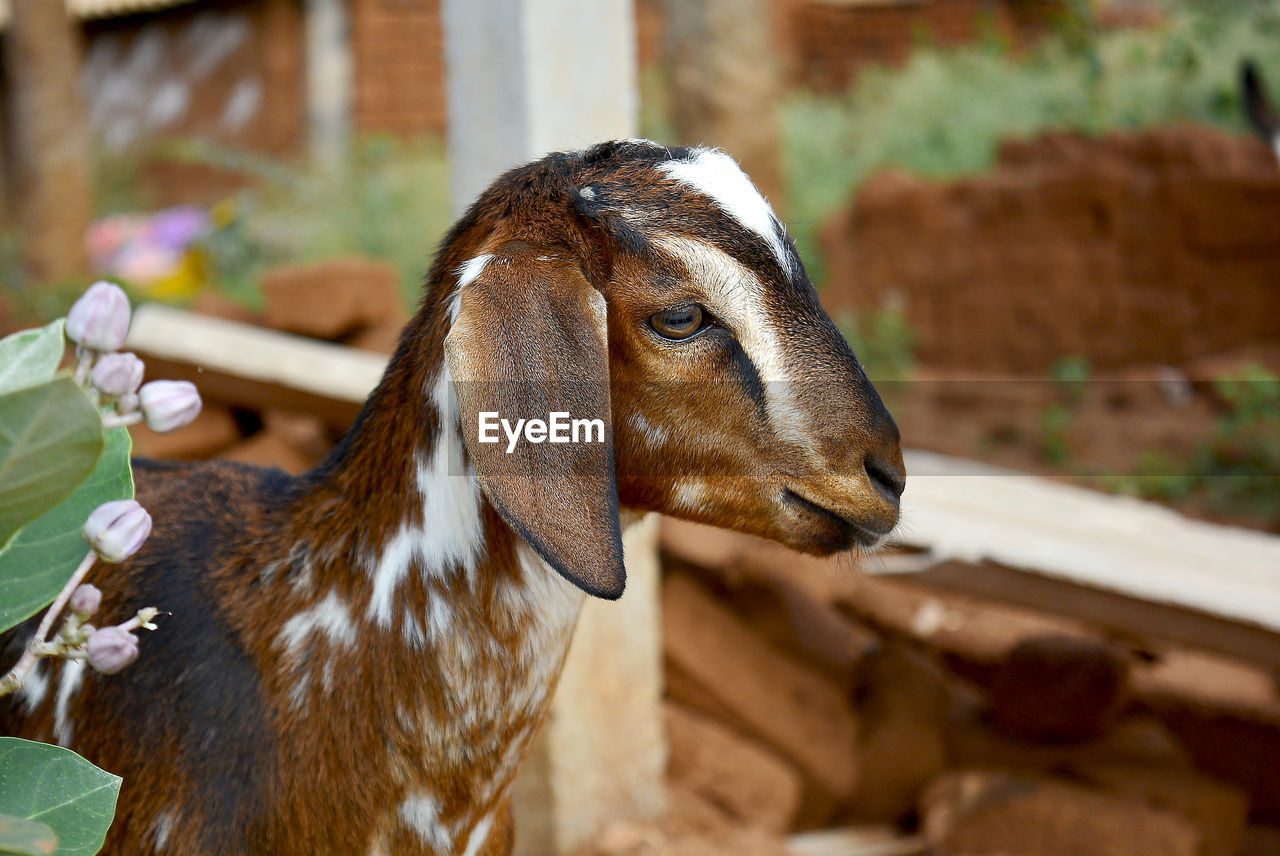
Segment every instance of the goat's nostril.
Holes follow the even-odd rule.
[[[905,488],[905,474],[868,454],[864,462],[864,467],[873,486],[887,499],[896,504],[899,500]]]

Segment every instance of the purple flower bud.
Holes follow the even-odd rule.
[[[101,602],[101,591],[95,586],[91,584],[82,584],[76,588],[71,597],[70,604],[72,610],[84,619],[96,612]]]
[[[107,353],[99,359],[93,368],[91,378],[93,385],[104,394],[117,397],[135,393],[141,384],[145,368],[142,360],[131,352]]]
[[[120,287],[110,282],[100,281],[93,284],[73,305],[67,317],[65,329],[67,337],[86,348],[103,352],[117,351],[124,343],[130,326],[131,312],[128,298]]]
[[[148,427],[157,432],[167,432],[188,424],[198,415],[201,409],[201,400],[195,385],[186,381],[162,381],[153,381],[143,385],[139,393],[140,402]]]
[[[87,648],[89,662],[96,670],[104,674],[115,674],[135,661],[139,652],[137,635],[114,625],[96,630],[88,639]]]
[[[82,530],[84,536],[102,560],[113,563],[122,562],[138,551],[151,531],[152,521],[150,515],[134,500],[119,500],[102,504],[90,514]]]
[[[116,410],[118,414],[123,415],[132,413],[138,410],[140,403],[139,395],[132,393],[118,396],[116,403]]]

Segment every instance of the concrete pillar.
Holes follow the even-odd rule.
[[[627,531],[623,541],[628,578],[626,593],[617,602],[589,601],[583,611],[548,718],[512,791],[515,820],[515,856],[564,856],[615,822],[656,816],[665,810],[666,740],[661,718],[662,669],[659,603],[658,516],[653,514]]]
[[[487,185],[502,172],[551,151],[582,148],[598,141],[636,135],[638,103],[635,61],[635,26],[632,0],[443,0],[449,129],[448,141],[452,175],[451,190],[455,212],[462,212]]]
[[[448,139],[453,207],[459,214],[500,173],[552,151],[579,149],[604,140],[635,136],[638,110],[634,10],[631,0],[442,0],[449,116]],[[613,603],[587,599],[547,721],[513,790],[517,856],[554,856],[566,854],[611,823],[655,815],[665,809],[665,743],[660,714],[662,664],[658,612],[657,518],[634,525],[623,539],[629,584],[623,598]]]
[[[305,0],[306,82],[306,96],[309,150],[314,160],[327,167],[336,168],[343,162],[350,140],[354,82],[349,19],[345,0]]]

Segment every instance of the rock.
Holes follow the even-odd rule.
[[[1113,729],[1095,740],[1071,744],[1053,744],[1029,742],[1010,737],[996,730],[984,721],[980,711],[971,708],[952,711],[945,721],[949,757],[953,765],[971,767],[999,767],[1030,772],[1051,773],[1075,763],[1131,763],[1172,770],[1190,769],[1191,759],[1187,750],[1173,733],[1159,721],[1146,716],[1131,716],[1119,721]]]
[[[1026,856],[1196,856],[1200,836],[1194,826],[1177,815],[1056,780],[1024,777],[998,772],[962,771],[947,773],[933,783],[923,797],[923,830],[938,856],[987,856],[991,854],[1014,854]]]
[[[322,420],[309,414],[283,410],[269,410],[261,414],[264,428],[290,445],[312,466],[321,461],[327,454],[333,444]]]
[[[134,454],[144,457],[169,460],[200,460],[213,457],[239,440],[241,435],[235,420],[228,409],[212,406],[206,402],[199,415],[190,424],[171,432],[159,433],[152,431],[143,423],[129,427],[134,443]]]
[[[673,782],[701,795],[713,803],[739,823],[776,832],[786,832],[798,808],[802,786],[800,776],[792,767],[771,753],[705,717],[672,704],[666,704],[664,711],[669,743],[669,776]]]
[[[403,324],[405,317],[398,290],[396,269],[387,263],[361,258],[349,258],[274,268],[263,278],[264,322],[272,328],[307,336],[335,341],[354,334],[366,327]]]
[[[1183,817],[1197,827],[1200,833],[1200,856],[1235,856],[1243,845],[1249,806],[1248,798],[1241,789],[1190,770],[1178,770],[1112,762],[1071,764],[1070,771],[1073,776],[1116,796],[1140,801],[1152,807],[1171,811]]]
[[[1129,660],[1123,652],[1104,642],[1061,635],[1047,635],[1024,639],[1017,643],[997,669],[991,687],[991,713],[993,722],[1011,735],[1033,740],[1058,741],[1078,741],[1099,735],[1111,724],[1128,699]]]
[[[781,653],[754,634],[744,622],[684,575],[669,575],[663,589],[664,648],[667,661],[681,676],[667,687],[673,698],[695,708],[713,707],[704,711],[762,742],[795,765],[809,783],[830,796],[841,797],[851,794],[857,780],[857,720],[841,692],[815,671]],[[691,698],[682,698],[675,693],[680,681],[695,690]]]
[[[1280,828],[1271,826],[1251,825],[1246,830],[1244,842],[1238,856],[1274,856],[1280,852]]]
[[[404,327],[403,323],[381,323],[375,326],[367,327],[347,338],[342,342],[350,347],[381,353],[389,356],[395,352]]]
[[[916,809],[922,789],[946,767],[946,741],[943,726],[947,696],[942,671],[925,657],[900,644],[888,643],[865,658],[857,710],[860,723],[859,782],[849,815],[859,822],[899,823]]]
[[[201,292],[192,303],[190,310],[199,314],[245,324],[256,325],[261,324],[261,317],[248,308],[216,292],[207,290]]]
[[[293,474],[299,474],[311,468],[315,462],[297,450],[288,440],[273,432],[264,430],[219,455],[222,459],[266,467],[277,467]]]

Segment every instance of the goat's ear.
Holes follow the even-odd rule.
[[[590,285],[575,261],[510,243],[502,255],[491,256],[478,275],[462,288],[457,317],[445,341],[445,354],[456,388],[465,443],[485,492],[502,517],[558,572],[590,595],[612,599],[621,596],[625,583],[610,408],[606,306],[602,295]],[[504,428],[481,431],[482,418],[492,426],[504,419],[513,428],[519,419],[551,420],[551,413],[569,420],[601,420],[584,433],[591,442],[530,442],[522,432],[513,444]]]

